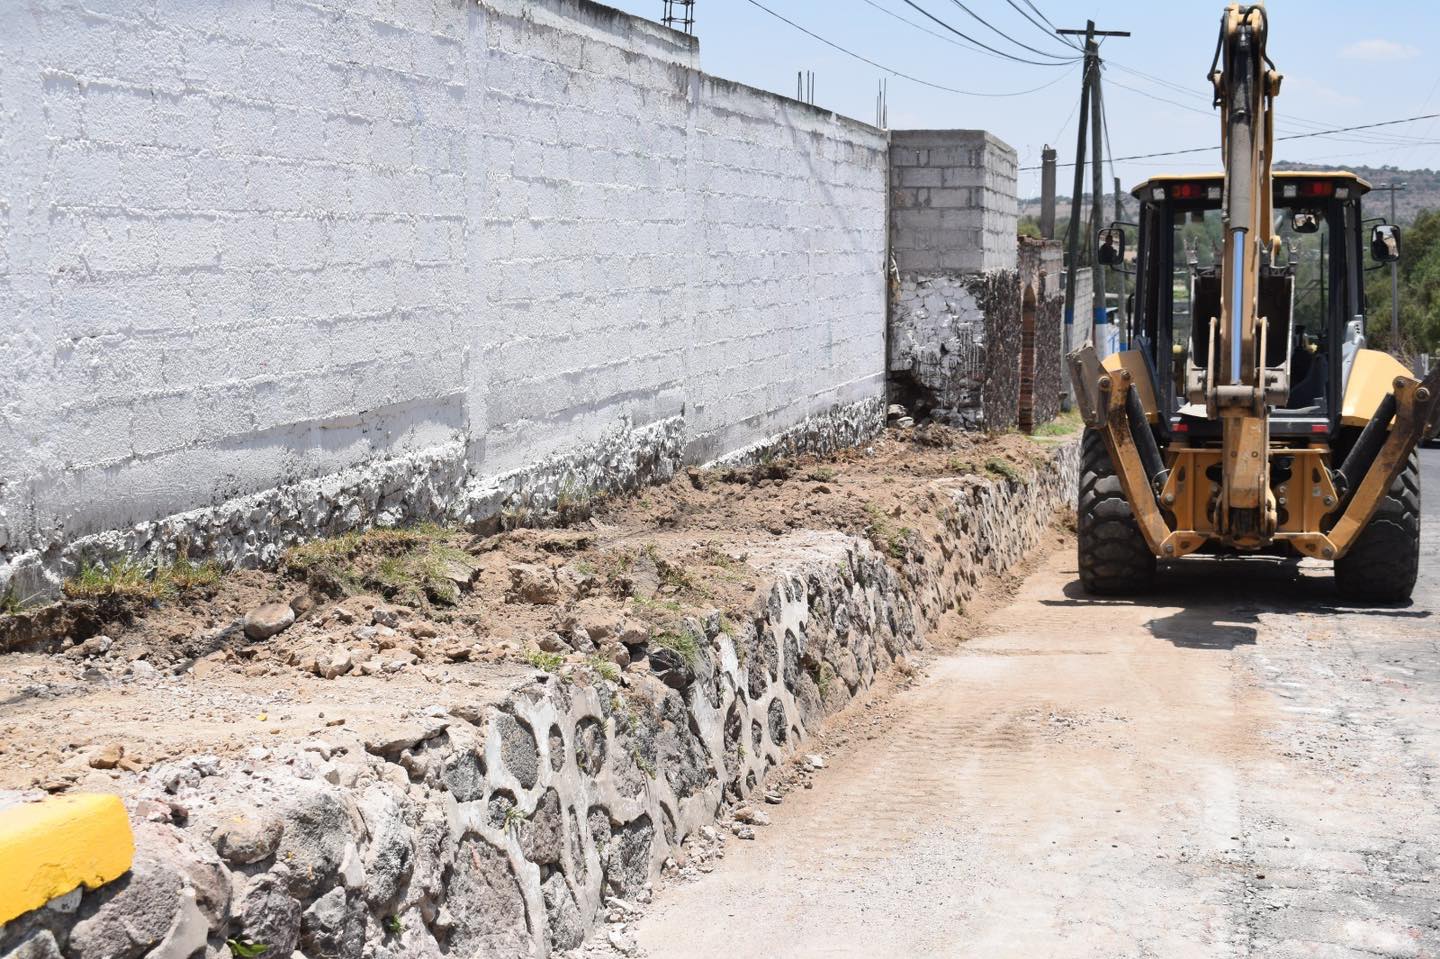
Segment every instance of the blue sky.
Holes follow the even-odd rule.
[[[1035,66],[994,58],[923,32],[886,14],[879,7],[953,38],[902,0],[759,0],[779,14],[875,62],[937,84],[974,91],[1010,93],[1057,81],[1037,93],[1001,98],[967,96],[936,90],[892,75],[889,82],[890,126],[985,128],[1016,147],[1023,166],[1037,162],[1044,143],[1056,145],[1062,162],[1073,157],[1079,66]],[[1267,4],[1271,24],[1270,55],[1286,78],[1276,107],[1282,133],[1297,133],[1440,112],[1440,4],[1409,0],[1370,7],[1331,0],[1275,0]],[[1080,27],[1092,16],[1100,28],[1129,29],[1133,36],[1106,40],[1101,54],[1114,62],[1103,74],[1109,133],[1116,156],[1218,144],[1218,117],[1209,109],[1207,80],[1223,3],[1212,0],[1109,0],[1084,4],[1066,0],[1032,0],[1057,27]],[[788,26],[746,0],[695,0],[702,65],[707,72],[793,96],[797,69],[816,72],[816,104],[867,121],[873,120],[876,85],[884,71],[838,52]],[[1440,168],[1440,119],[1379,129],[1280,144],[1280,159]],[[1031,10],[1020,0],[963,0],[965,6],[1017,41],[1064,57],[1066,50],[1014,9]],[[912,0],[962,32],[997,49],[1040,60],[971,17],[953,0]],[[1215,167],[1216,153],[1117,163],[1116,170],[1127,188],[1150,173]],[[621,9],[658,20],[663,0],[606,0]],[[1038,194],[1038,173],[1021,172],[1021,195]],[[1153,78],[1184,86],[1190,93],[1167,88]],[[1161,96],[1191,109],[1153,99]]]

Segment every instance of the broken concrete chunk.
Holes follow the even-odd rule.
[[[633,647],[642,645],[648,642],[651,634],[650,628],[644,623],[627,619],[621,625],[617,635],[618,641],[628,647]]]
[[[325,679],[332,679],[349,672],[353,667],[353,656],[349,650],[341,648],[320,659],[317,664],[317,673]]]
[[[82,959],[101,959],[108,956],[117,959],[137,959],[159,944],[170,930],[180,903],[182,881],[175,864],[156,854],[156,850],[141,846],[124,884],[92,914],[78,921],[72,929],[67,949],[70,954]]]
[[[375,734],[364,743],[367,752],[393,760],[402,750],[409,749],[438,735],[448,727],[450,720],[431,717],[419,722],[412,723]]]
[[[146,959],[188,959],[207,944],[209,925],[197,904],[194,890],[186,886],[181,892],[177,912],[165,937],[155,949],[146,955]]]
[[[446,558],[442,565],[442,575],[452,583],[460,591],[466,591],[470,589],[480,568],[479,562],[468,556],[457,555]]]
[[[88,765],[92,768],[104,770],[113,769],[119,765],[124,756],[124,745],[119,742],[110,742],[100,747],[88,757]]]
[[[740,823],[758,826],[766,826],[770,824],[770,816],[761,810],[746,806],[735,810],[734,819]]]
[[[295,612],[288,603],[267,603],[250,611],[244,618],[244,632],[250,639],[263,640],[279,633],[295,622]]]
[[[284,831],[284,823],[275,812],[264,809],[244,809],[232,807],[222,812],[218,823],[211,833],[210,840],[218,853],[232,866],[249,865],[266,859],[273,855],[279,844]]]
[[[631,655],[626,646],[617,641],[612,640],[604,643],[600,649],[600,657],[623,669],[631,664]]]
[[[577,629],[584,630],[592,641],[599,643],[606,639],[617,637],[624,622],[623,611],[613,603],[598,599],[586,599],[578,603],[573,611],[566,617],[565,624],[568,629],[573,630]]]
[[[274,872],[259,875],[249,885],[240,903],[240,926],[251,941],[266,944],[268,953],[289,957],[298,943],[300,929],[301,905],[287,890],[281,874],[287,870],[278,869]]]

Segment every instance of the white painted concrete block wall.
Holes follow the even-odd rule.
[[[711,458],[773,434],[826,407],[880,395],[883,362],[886,137],[877,130],[699,74],[696,44],[658,26],[579,0],[368,0],[238,0],[222,5],[183,0],[19,0],[0,6],[0,334],[0,581],[17,556],[53,558],[60,546],[82,537],[318,477],[344,478],[380,460],[458,450],[469,485],[584,449],[622,428],[682,418],[692,458]]]
[[[465,428],[463,349],[453,349],[465,315],[465,46],[471,19],[442,2],[356,5],[247,0],[224,5],[165,0],[85,4],[49,0],[5,5],[3,17],[6,225],[7,369],[4,502],[9,536],[69,537],[138,519],[150,518],[446,439]]]
[[[885,305],[883,258],[886,242],[884,182],[887,166],[885,141],[863,125],[727,81],[704,77],[698,83],[691,137],[691,193],[697,262],[693,277],[695,328],[688,383],[693,457],[704,460],[757,441],[831,405],[879,396],[883,388],[884,324],[874,323],[874,310]]]

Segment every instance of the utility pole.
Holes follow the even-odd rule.
[[[1129,37],[1129,31],[1098,31],[1093,20],[1088,20],[1084,29],[1057,29],[1058,35],[1081,35],[1085,37],[1084,62],[1071,214],[1067,238],[1066,304],[1065,308],[1066,340],[1069,349],[1074,318],[1075,281],[1078,265],[1080,214],[1084,185],[1085,141],[1088,124],[1094,157],[1092,161],[1092,226],[1097,229],[1103,216],[1103,194],[1101,160],[1101,138],[1100,65],[1098,37]],[[1098,328],[1105,323],[1104,284],[1102,270],[1096,256],[1092,275],[1094,304],[1092,320],[1092,340],[1103,357],[1106,345],[1101,338],[1104,331]]]
[[[1391,315],[1390,351],[1393,355],[1398,354],[1400,344],[1399,306],[1398,291],[1398,263],[1394,261],[1390,262],[1391,283]],[[1398,183],[1393,182],[1376,188],[1390,191],[1390,224],[1396,224],[1396,191],[1402,191],[1406,189],[1408,184],[1404,182]]]
[[[1116,269],[1118,287],[1117,314],[1123,339],[1128,332],[1127,285],[1126,276],[1123,260]],[[1121,181],[1117,175],[1113,178],[1114,196],[1114,222],[1118,223],[1123,220],[1123,210],[1121,188]],[[1128,343],[1122,342],[1122,349],[1128,347]]]
[[[1067,353],[1075,346],[1073,336],[1076,277],[1078,270],[1079,244],[1086,136],[1088,121],[1090,87],[1088,81],[1088,74],[1091,64],[1087,54],[1084,70],[1085,78],[1082,84],[1070,214],[1067,230],[1066,282],[1064,324],[1065,328],[1065,349]]]
[[[1094,325],[1092,337],[1100,356],[1108,355],[1113,333],[1108,326],[1109,315],[1106,291],[1106,267],[1099,262],[1097,232],[1102,228],[1104,215],[1103,152],[1102,126],[1103,122],[1103,107],[1097,44],[1096,46],[1096,69],[1091,71],[1091,187],[1092,197],[1090,242],[1091,246],[1092,284],[1094,311]]]
[[[1055,230],[1056,196],[1056,150],[1047,144],[1042,151],[1042,170],[1041,181],[1042,201],[1039,226],[1042,238],[1053,241]]]

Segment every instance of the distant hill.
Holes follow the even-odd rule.
[[[1349,170],[1374,185],[1401,182],[1406,183],[1406,189],[1396,193],[1396,220],[1403,225],[1410,225],[1421,210],[1440,210],[1440,171],[1427,169],[1400,169],[1388,167],[1281,162],[1276,164],[1276,170],[1310,169],[1315,170]],[[1365,210],[1368,215],[1389,215],[1389,196],[1387,191],[1376,191],[1366,197]],[[1039,197],[1020,200],[1020,217],[1038,220],[1040,209]],[[1057,216],[1060,221],[1068,220],[1070,199],[1064,195],[1057,201]],[[1135,202],[1127,193],[1124,198],[1126,218],[1133,220],[1136,214]],[[1107,218],[1113,214],[1113,198],[1107,194],[1105,201]],[[1089,209],[1089,193],[1083,199],[1087,216]]]
[[[1315,164],[1285,162],[1276,164],[1277,169],[1349,170],[1375,186],[1396,182],[1406,183],[1406,190],[1396,192],[1396,220],[1403,225],[1410,225],[1421,210],[1440,210],[1440,171],[1425,169],[1404,170],[1389,166],[1375,167],[1351,165]],[[1364,206],[1367,214],[1389,216],[1389,191],[1375,191],[1367,196]]]

